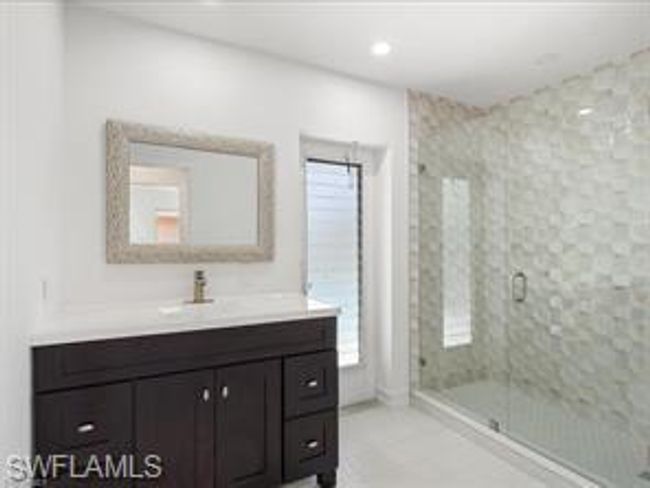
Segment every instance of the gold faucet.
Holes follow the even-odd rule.
[[[207,280],[205,276],[205,272],[202,270],[196,270],[194,273],[194,283],[193,300],[188,303],[197,304],[201,304],[210,303],[214,300],[205,298],[205,289],[207,285]]]

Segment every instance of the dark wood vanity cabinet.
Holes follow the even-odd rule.
[[[335,350],[291,357],[284,360],[284,477],[288,482],[308,476],[312,473],[319,473],[321,485],[335,485],[334,473],[327,468],[338,464],[338,378],[337,355]]]
[[[335,317],[299,321],[46,346],[33,348],[35,452],[41,455],[74,455],[80,462],[77,475],[91,456],[132,456],[136,463],[126,479],[88,480],[59,473],[57,479],[45,480],[47,486],[121,486],[167,488],[267,488],[316,474],[322,486],[335,486],[338,461],[338,378]],[[138,479],[145,467],[147,454],[162,458],[162,476],[151,479]]]
[[[282,422],[281,417],[282,405],[279,393],[281,389],[281,362],[277,360],[234,366],[217,370],[216,383],[218,395],[216,413],[216,438],[217,486],[239,488],[273,486],[279,485],[281,481],[281,434]]]
[[[140,460],[140,466],[145,455],[154,454],[161,457],[163,470],[160,478],[150,481],[138,481],[137,486],[153,486],[163,488],[182,487],[195,488],[208,488],[213,486],[214,464],[213,434],[215,425],[211,395],[214,373],[209,370],[195,372],[183,373],[139,380],[134,383],[134,408],[135,412],[134,435],[134,452]]]

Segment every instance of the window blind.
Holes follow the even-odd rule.
[[[361,180],[361,169],[359,165],[308,160],[306,167],[306,180],[308,235],[308,295],[312,298],[341,307],[342,312],[339,317],[338,344],[340,365],[359,363],[360,358],[361,270],[362,257],[361,250],[362,209]]]

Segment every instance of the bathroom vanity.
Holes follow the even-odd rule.
[[[113,311],[111,315],[88,312],[66,319],[48,332],[36,333],[33,342],[34,433],[36,454],[71,454],[84,461],[92,455],[132,455],[141,464],[145,455],[153,454],[162,457],[163,475],[158,480],[104,480],[99,486],[148,486],[182,488],[267,488],[316,474],[320,486],[335,486],[338,461],[338,377],[336,346],[336,309],[298,297],[247,299],[246,313],[233,302],[219,301],[207,306],[143,308]],[[46,486],[71,486],[70,479],[50,480]],[[98,483],[84,480],[72,486],[94,486]]]

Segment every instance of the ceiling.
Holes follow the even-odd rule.
[[[588,71],[599,65],[650,47],[650,2],[579,2],[471,1],[440,2],[423,0],[406,2],[360,1],[319,2],[308,0],[278,2],[271,0],[253,2],[228,0],[145,1],[83,0],[111,11],[184,32],[248,48],[391,86],[414,88],[480,106],[487,106]],[[379,59],[370,55],[370,45],[377,40],[388,40],[394,50],[387,56]]]

